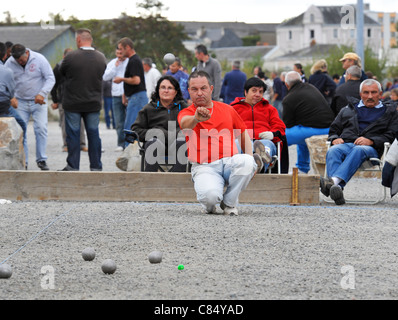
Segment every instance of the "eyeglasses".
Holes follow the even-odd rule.
[[[162,86],[161,85],[159,89],[165,91],[163,90],[167,90],[171,91],[175,90],[175,88],[170,86],[171,87]]]

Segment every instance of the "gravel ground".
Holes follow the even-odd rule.
[[[0,280],[0,300],[20,299],[81,300],[116,299],[121,300],[264,300],[383,299],[396,300],[398,296],[397,231],[397,199],[388,199],[385,203],[372,206],[322,204],[318,206],[240,205],[240,216],[205,215],[198,204],[172,203],[102,202],[67,202],[47,201],[15,202],[0,205],[0,264],[7,263],[13,268],[12,278]],[[63,169],[67,153],[62,152],[60,131],[56,123],[50,123],[49,155],[48,164],[52,170]],[[105,171],[118,171],[114,163],[120,153],[115,152],[117,134],[101,125],[101,134],[104,149],[103,160]],[[358,179],[352,182],[353,191],[372,195],[378,181]],[[109,258],[117,263],[117,271],[111,275],[104,274],[101,269],[102,261]],[[92,261],[83,261],[81,251],[87,247],[96,248],[96,258]],[[155,250],[163,252],[163,261],[158,264],[149,264],[148,255]],[[34,145],[31,141],[29,170],[39,170],[35,167]],[[83,152],[81,170],[88,170],[88,158]],[[180,264],[185,266],[185,270],[177,270]],[[292,165],[295,162],[292,148]]]

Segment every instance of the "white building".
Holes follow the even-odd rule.
[[[346,45],[355,47],[356,43],[356,34],[355,21],[348,21],[356,18],[354,6],[350,16],[350,11],[342,11],[342,6],[318,6],[312,5],[303,13],[296,17],[291,19],[277,27],[277,45],[282,53],[286,54],[315,45]],[[370,46],[376,53],[381,47],[381,41],[382,29],[380,23],[371,18],[365,13],[364,20],[364,46]]]

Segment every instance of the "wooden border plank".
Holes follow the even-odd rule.
[[[0,171],[0,198],[12,200],[50,200],[73,201],[114,201],[197,202],[196,195],[190,173],[157,173],[135,172],[91,172],[15,171]],[[240,203],[289,204],[292,199],[292,175],[274,175],[262,174],[256,176],[242,193],[240,197]],[[319,176],[305,175],[299,175],[298,182],[298,204],[319,204]]]

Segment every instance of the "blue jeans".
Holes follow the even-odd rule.
[[[278,112],[280,119],[283,119],[283,109],[282,100],[276,100],[273,102],[273,106],[278,110]]]
[[[102,149],[101,140],[99,134],[99,124],[100,112],[83,112],[79,113],[75,112],[70,112],[65,110],[65,124],[67,137],[66,138],[68,150],[67,163],[72,169],[79,170],[80,164],[80,135],[81,119],[83,119],[87,135],[88,145],[88,153],[91,171],[102,171],[102,166],[101,157]]]
[[[362,164],[362,163],[370,158],[379,158],[377,151],[371,146],[364,146],[356,145],[353,143],[345,143],[343,144],[333,145],[328,151],[326,155],[326,161],[327,173],[328,177],[336,177],[344,180],[339,184],[343,187],[352,177]]]
[[[112,127],[115,128],[115,123],[113,110],[112,105],[112,97],[103,97],[104,107],[104,112],[105,122],[108,129],[110,129],[112,123]]]
[[[318,128],[306,127],[299,125],[290,128],[286,128],[285,132],[288,144],[288,146],[297,144],[297,160],[296,167],[301,171],[307,173],[310,169],[310,154],[308,148],[306,144],[305,139],[315,135],[327,135],[329,132],[329,128]]]
[[[270,140],[260,139],[262,140],[259,140],[264,146],[269,148],[270,149],[270,153],[269,151],[271,157],[275,156],[277,152],[276,145]],[[238,140],[235,140],[238,150],[239,153],[243,153],[242,151],[239,143]],[[268,169],[269,164],[264,163],[264,169],[261,171],[264,172]],[[254,140],[252,140],[252,145],[254,144]]]
[[[48,121],[48,110],[47,103],[42,105],[34,103],[34,100],[28,100],[18,99],[18,112],[20,116],[27,126],[31,115],[33,119],[33,125],[36,141],[36,162],[45,161],[47,160],[46,150],[47,148],[47,141],[48,133],[47,129]],[[26,162],[28,165],[28,145],[24,143]]]
[[[113,111],[115,122],[115,127],[117,134],[117,145],[123,147],[125,146],[125,136],[123,131],[126,117],[126,107],[123,105],[122,100],[122,96],[114,96],[112,99]]]
[[[124,129],[129,130],[131,130],[131,126],[135,121],[137,117],[138,113],[148,102],[148,98],[146,92],[147,91],[142,91],[127,97],[128,101],[128,103],[126,111],[126,118],[124,126]],[[127,146],[128,144],[126,141],[125,145]]]

